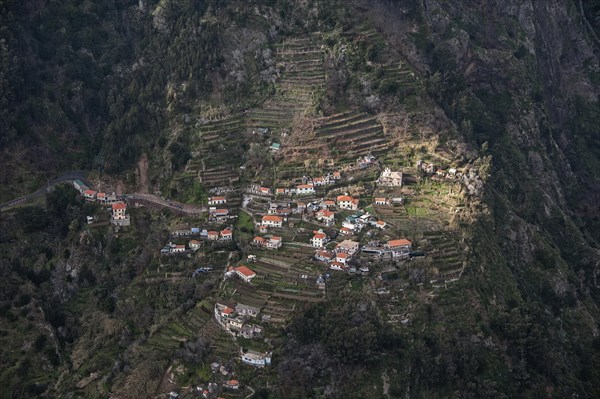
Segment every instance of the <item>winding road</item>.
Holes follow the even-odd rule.
[[[176,201],[168,200],[152,194],[141,193],[123,194],[124,200],[133,205],[140,205],[157,208],[167,208],[177,213],[191,215],[195,215],[207,212],[207,207],[197,206],[183,203]],[[46,195],[56,185],[64,183],[71,183],[76,180],[80,180],[90,186],[85,179],[86,175],[85,171],[71,171],[48,181],[47,184],[30,194],[11,200],[0,205],[0,210],[4,210],[14,206],[21,205],[33,201]]]

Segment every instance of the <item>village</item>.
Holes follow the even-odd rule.
[[[397,313],[398,297],[393,294],[398,287],[397,272],[406,262],[421,261],[433,262],[442,254],[449,253],[458,259],[459,245],[445,242],[442,249],[434,247],[436,237],[412,233],[402,225],[399,214],[406,214],[406,209],[417,200],[413,187],[417,182],[428,181],[451,185],[473,184],[468,171],[451,168],[445,171],[430,163],[419,161],[411,169],[386,167],[373,154],[357,158],[351,165],[312,177],[306,175],[288,178],[270,187],[254,183],[242,188],[214,187],[206,201],[207,211],[202,223],[180,225],[170,231],[168,241],[158,251],[166,266],[179,257],[201,259],[211,252],[239,251],[241,260],[232,262],[230,257],[225,263],[199,264],[189,272],[192,279],[207,273],[222,273],[220,290],[212,305],[212,321],[239,346],[237,358],[242,365],[257,368],[269,367],[274,353],[267,343],[274,327],[284,325],[299,305],[329,300],[332,283],[350,278],[367,279],[371,282],[373,295],[383,299],[382,306],[388,311],[389,323],[402,325],[410,322],[409,313]],[[79,180],[72,183],[85,200],[111,209],[110,223],[116,228],[127,228],[131,223],[126,196],[94,191]],[[216,379],[201,389],[202,396],[213,399],[219,393],[239,390],[241,385],[233,366],[227,370],[213,367]],[[435,289],[457,280],[464,270],[462,261],[457,261],[445,269],[432,267],[427,284]],[[363,180],[366,171],[372,180]],[[222,359],[226,364],[234,359]]]
[[[186,272],[180,268],[169,273],[169,265],[181,258],[196,264],[187,274],[191,279],[222,272],[217,296],[212,303],[204,303],[202,307],[220,330],[237,343],[237,356],[219,361],[229,365],[226,371],[218,362],[212,365],[214,378],[204,387],[197,387],[204,398],[214,399],[224,392],[236,392],[244,386],[231,362],[236,359],[246,367],[263,368],[271,366],[273,353],[269,343],[274,327],[283,327],[301,304],[327,301],[335,285],[348,279],[366,279],[392,325],[410,324],[410,313],[402,310],[400,298],[397,294],[406,288],[406,282],[397,279],[398,271],[410,264],[430,265],[426,279],[418,282],[437,290],[459,279],[465,266],[460,257],[460,244],[446,234],[419,232],[406,228],[406,222],[416,219],[405,216],[412,205],[420,200],[414,188],[422,184],[448,186],[450,194],[456,185],[467,188],[479,184],[477,174],[468,169],[449,168],[444,170],[429,162],[419,161],[411,168],[394,168],[387,166],[375,156],[369,154],[355,159],[353,163],[314,177],[306,175],[288,177],[269,186],[253,183],[245,187],[223,186],[212,187],[206,201],[206,213],[183,224],[175,224],[162,248],[157,248],[167,277],[177,278],[185,276]],[[110,225],[117,229],[127,229],[131,222],[128,206],[132,196],[98,192],[78,180],[72,183],[85,200],[110,209]],[[229,258],[207,264],[202,260],[212,254],[229,253]],[[88,215],[87,223],[93,223],[94,219]],[[435,266],[444,260],[445,266]]]

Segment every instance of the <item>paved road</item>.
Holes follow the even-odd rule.
[[[205,207],[191,205],[169,200],[164,200],[156,195],[139,193],[124,194],[125,199],[129,202],[137,202],[146,205],[153,205],[162,208],[168,208],[176,212],[186,214],[193,215],[207,212],[207,208]],[[44,186],[32,193],[9,201],[0,205],[0,209],[10,208],[9,207],[26,203],[42,197],[51,191],[52,187],[58,184],[65,183],[69,183],[75,180],[81,180],[90,187],[89,183],[84,179],[86,175],[84,171],[71,171],[48,181]]]
[[[52,187],[58,184],[69,182],[76,180],[83,180],[86,184],[85,177],[86,175],[84,171],[71,171],[48,181],[44,186],[32,193],[12,200],[2,204],[0,204],[0,209],[2,209],[32,201],[45,195],[50,191]]]

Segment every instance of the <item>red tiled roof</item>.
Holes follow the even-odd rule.
[[[347,257],[349,256],[345,253],[341,252],[337,254],[336,257],[343,259],[349,258]]]
[[[88,195],[92,195],[96,194],[96,191],[89,189],[87,190],[86,191],[85,189],[84,194]]]
[[[391,247],[405,246],[409,246],[412,245],[411,241],[410,241],[406,239],[397,239],[395,240],[391,240],[388,242],[388,246]]]
[[[299,185],[298,184],[297,189],[303,189],[314,188],[313,184],[304,184],[303,185]]]
[[[225,229],[221,231],[221,235],[231,235],[232,233],[232,231],[228,229]]]
[[[322,257],[331,259],[333,256],[332,254],[326,251],[319,251],[317,254]]]
[[[102,197],[106,197],[106,194],[103,192],[99,192],[97,195],[98,198]]]
[[[223,196],[219,197],[211,197],[210,196],[209,201],[222,201],[226,200],[226,197],[222,197]]]
[[[281,222],[284,220],[280,217],[275,215],[266,215],[262,217],[262,221]]]
[[[350,196],[345,195],[341,195],[337,197],[337,201],[340,202],[344,201],[343,202],[351,201],[354,199]]]
[[[208,231],[208,234],[209,236],[214,235],[212,236],[217,235],[218,237],[219,233],[220,232],[214,231]]]
[[[256,275],[256,273],[247,267],[242,265],[237,268],[236,267],[236,271],[247,277],[251,277]]]
[[[281,241],[282,239],[281,237],[277,236],[273,236],[269,239],[272,241]]]
[[[315,233],[313,238],[318,239],[325,239],[327,237],[326,234],[322,233]]]
[[[265,240],[265,238],[259,236],[255,236],[257,237],[254,237],[253,241],[262,242],[266,241]]]
[[[227,307],[225,307],[222,312],[224,314],[231,314],[235,311],[231,308]]]
[[[117,202],[112,204],[112,209],[115,210],[125,210],[127,207],[125,203],[123,202]]]

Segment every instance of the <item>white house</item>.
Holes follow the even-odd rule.
[[[224,241],[231,241],[233,237],[233,234],[231,230],[229,229],[225,229],[220,232],[220,239]]]
[[[256,276],[256,273],[247,267],[242,265],[236,268],[235,269],[236,274],[243,280],[248,283],[250,283],[252,279]]]
[[[241,359],[243,363],[254,366],[259,367],[263,367],[271,364],[271,360],[272,354],[271,352],[266,352],[262,353],[254,351],[249,350],[246,352],[241,354]]]
[[[349,259],[350,257],[347,253],[343,252],[340,252],[336,254],[336,261],[341,263],[345,265]]]
[[[377,205],[389,205],[389,200],[385,198],[374,198],[374,204]]]
[[[301,184],[303,185],[298,185],[296,188],[296,194],[301,195],[310,194],[314,194],[315,192],[314,185],[312,184]]]
[[[194,251],[199,249],[201,245],[200,241],[196,240],[193,240],[189,241],[188,245],[191,250],[195,250]]]
[[[398,187],[402,185],[403,176],[402,172],[396,171],[392,172],[389,168],[385,168],[381,174],[378,180],[378,184],[382,186]]]
[[[127,206],[124,202],[116,202],[112,204],[112,215],[111,222],[116,225],[123,226],[129,226],[130,222],[129,216],[126,214]]]
[[[315,233],[311,240],[311,245],[314,247],[319,248],[324,247],[327,241],[327,236],[326,234],[321,232],[316,232],[318,233]]]
[[[410,241],[406,239],[395,239],[397,240],[392,240],[388,241],[387,247],[392,250],[396,251],[407,252],[411,250],[412,245],[411,241]]]
[[[184,245],[175,245],[171,247],[171,252],[174,253],[180,253],[185,252],[186,248],[186,246]]]
[[[282,238],[277,236],[273,236],[268,240],[266,241],[265,246],[266,248],[271,249],[277,249],[281,247],[282,245]]]
[[[327,224],[331,224],[334,223],[335,219],[335,213],[328,210],[328,209],[324,209],[319,211],[316,213],[316,218]]]
[[[282,227],[283,222],[283,218],[279,216],[273,215],[266,215],[262,217],[262,225],[265,225],[271,227]]]
[[[208,235],[207,236],[208,240],[215,241],[217,241],[219,238],[219,232],[215,231],[208,231]]]
[[[83,195],[85,199],[90,201],[94,201],[96,197],[96,191],[89,189],[88,189],[83,192]]]
[[[226,204],[226,201],[227,203],[226,197],[218,196],[220,197],[209,197],[208,200],[208,205],[219,205]]]
[[[359,200],[347,195],[341,195],[337,197],[337,206],[342,209],[353,210],[357,210],[358,208]]]

